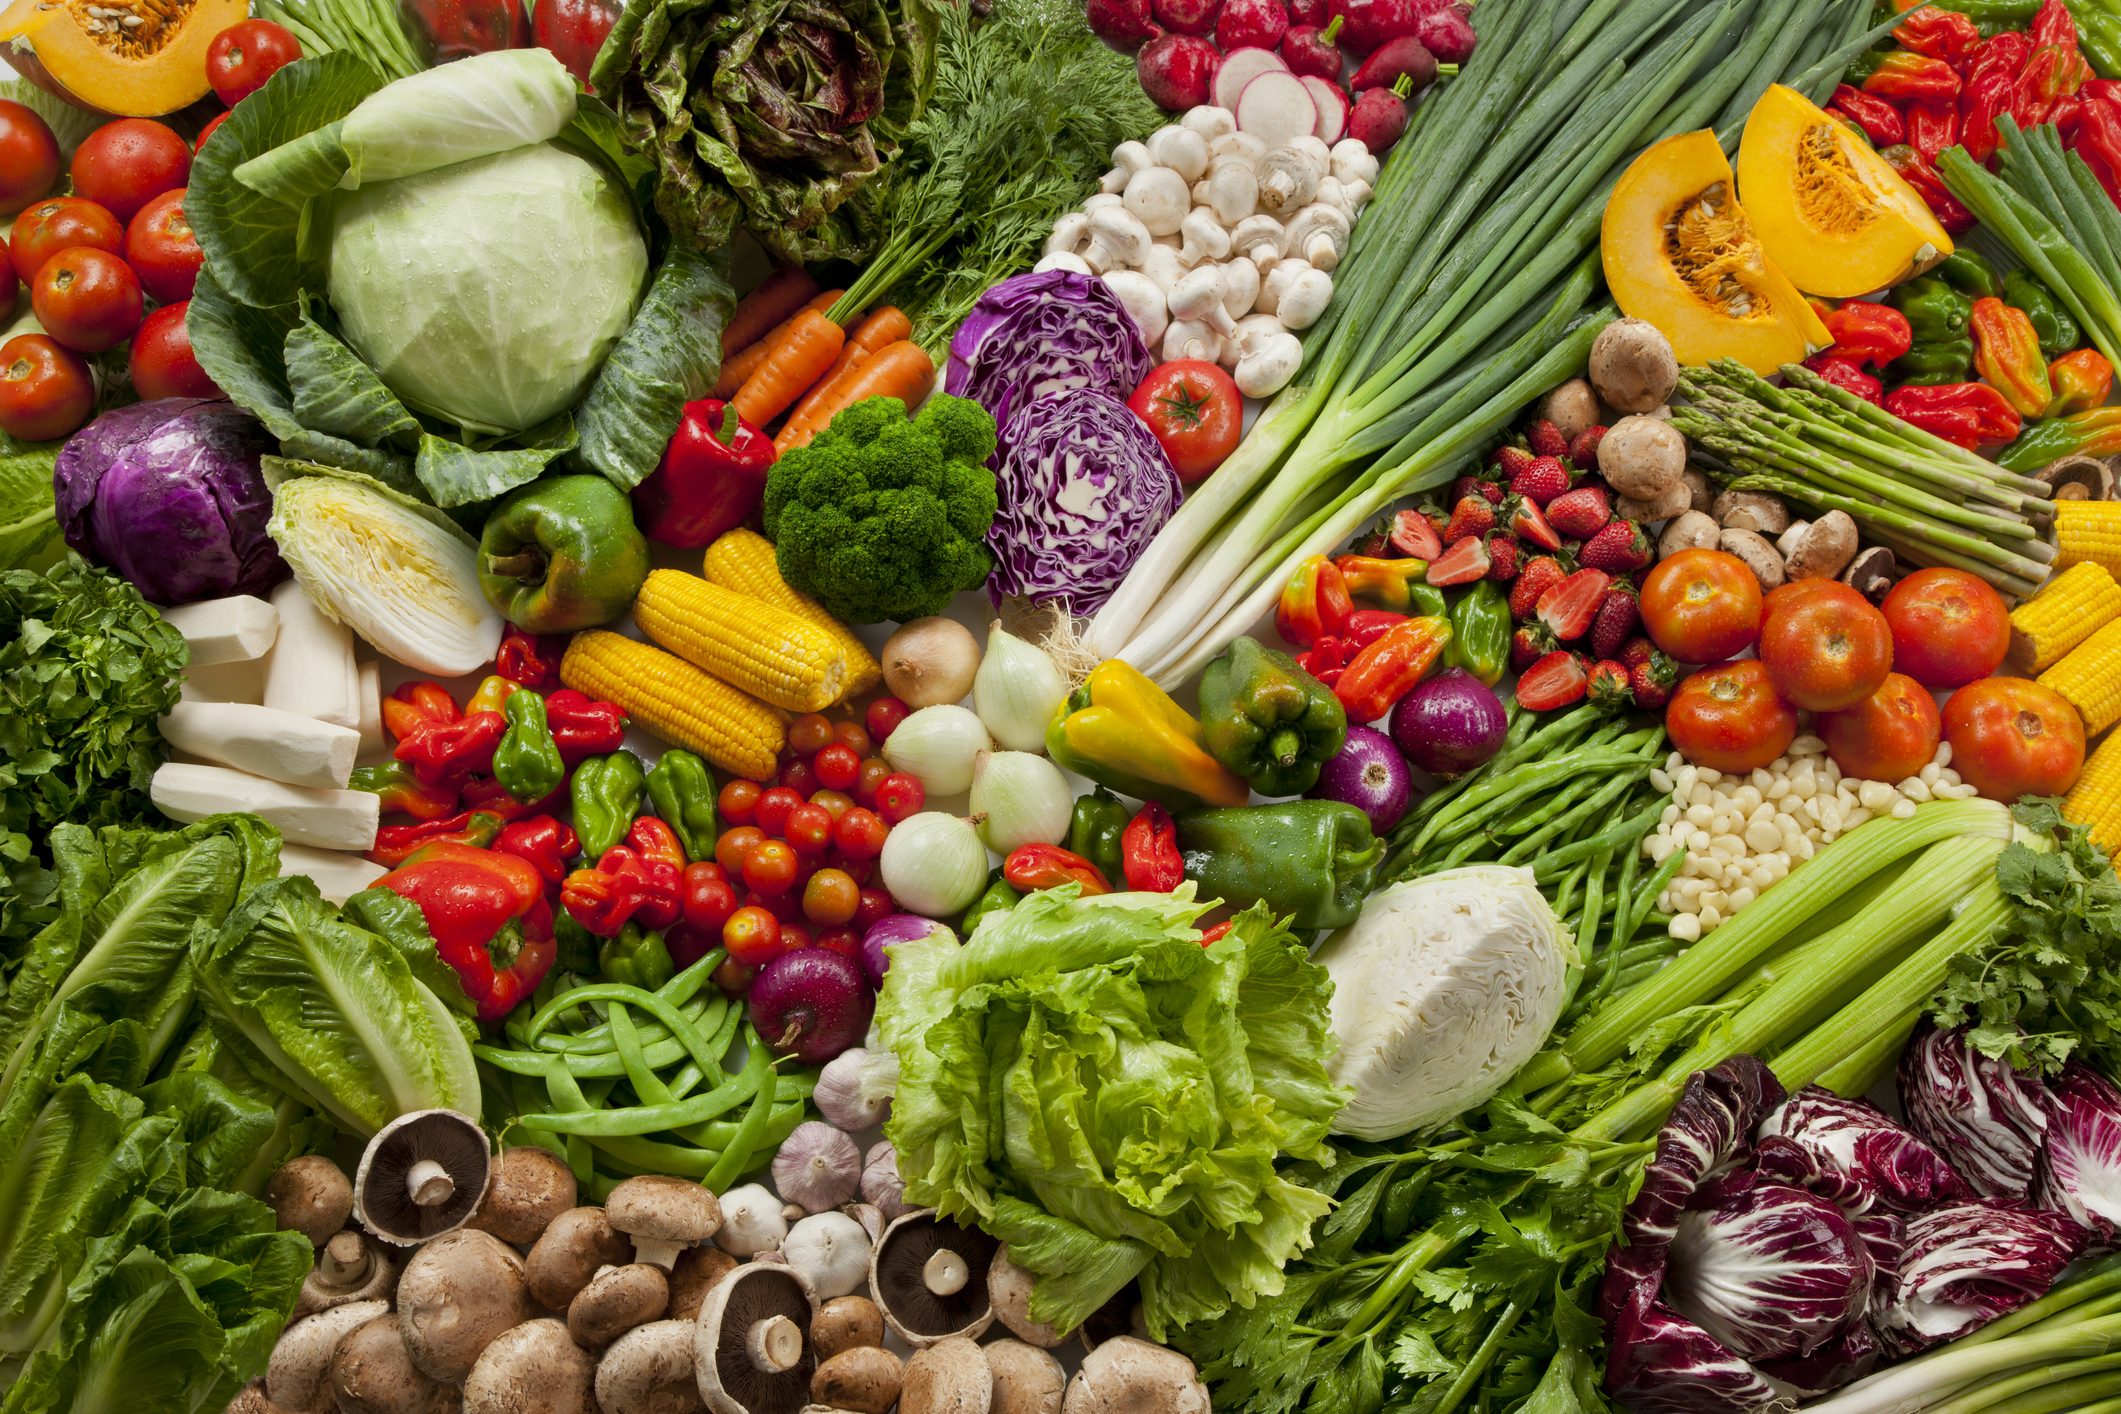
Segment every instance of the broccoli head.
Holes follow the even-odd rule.
[[[885,397],[870,398],[841,411],[815,440],[782,456],[772,467],[762,504],[765,532],[776,544],[778,568],[790,586],[814,596],[834,615],[852,623],[903,621],[943,612],[955,592],[980,586],[993,567],[985,542],[997,510],[996,476],[986,463],[997,445],[994,419],[975,402],[937,393],[910,422],[902,400]]]

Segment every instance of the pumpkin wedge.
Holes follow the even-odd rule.
[[[1746,119],[1736,170],[1740,197],[1766,253],[1802,291],[1840,299],[1875,291],[1914,277],[1945,259],[1954,250],[1952,241],[1922,198],[1868,145],[1793,89],[1771,84]]]
[[[1704,130],[1670,137],[1646,149],[1620,178],[1603,210],[1601,259],[1609,288],[1624,314],[1648,321],[1665,334],[1681,364],[1695,367],[1723,357],[1736,358],[1763,375],[1831,343],[1831,336],[1792,283],[1766,255],[1737,196],[1732,170],[1712,131]]]
[[[98,115],[152,117],[174,112],[204,97],[211,90],[205,72],[206,51],[214,37],[247,16],[247,0],[26,0],[12,0],[0,14],[0,56],[24,78],[69,103]]]

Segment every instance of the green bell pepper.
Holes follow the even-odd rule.
[[[1500,680],[1507,664],[1508,646],[1514,625],[1507,596],[1498,582],[1482,579],[1462,595],[1449,611],[1452,638],[1444,653],[1447,665],[1460,667],[1490,689]]]
[[[1092,861],[1110,882],[1124,879],[1122,835],[1133,815],[1110,789],[1100,786],[1091,793],[1077,798],[1072,813],[1066,847],[1070,852]]]
[[[1384,855],[1385,842],[1374,837],[1367,815],[1355,807],[1335,801],[1301,800],[1254,806],[1190,810],[1175,817],[1186,877],[1197,882],[1201,898],[1218,898],[1239,910],[1262,900],[1278,915],[1292,915],[1288,926],[1300,930],[1337,928],[1355,920]]]
[[[583,474],[536,481],[517,489],[500,502],[482,527],[477,576],[488,603],[510,622],[532,634],[559,633],[602,625],[619,617],[637,594],[651,566],[646,539],[634,524],[630,499],[603,476]]]
[[[1926,274],[1939,278],[1970,298],[2003,297],[2003,286],[1994,269],[1985,258],[1970,248],[1960,245],[1942,262],[1930,269]]]
[[[1296,666],[1287,655],[1268,649],[1248,636],[1241,636],[1205,668],[1198,693],[1204,744],[1216,761],[1245,778],[1259,794],[1278,797],[1302,794],[1315,783],[1323,765],[1339,751],[1347,736],[1347,712],[1331,688]]]
[[[994,872],[989,886],[966,912],[960,922],[958,930],[961,940],[970,940],[982,919],[990,914],[1008,911],[1022,897],[1021,893],[1000,876],[1001,871],[997,868]]]
[[[1896,384],[1944,385],[1968,382],[1973,356],[1973,344],[1969,326],[1974,298],[1934,272],[1902,284],[1893,291],[1890,302],[1908,318],[1912,339],[1909,352],[1892,362],[1887,372]]]
[[[554,908],[553,912],[553,929],[557,952],[553,965],[548,974],[548,982],[560,973],[572,973],[584,976],[593,976],[597,970],[599,950],[606,941],[591,933],[563,908]]]
[[[639,757],[623,750],[583,761],[577,767],[572,781],[571,800],[575,830],[586,861],[593,864],[604,852],[625,839],[643,802],[647,777]]]
[[[673,747],[665,751],[646,777],[647,794],[655,813],[669,825],[692,862],[711,860],[719,832],[716,805],[717,792],[707,765],[697,754]]]
[[[538,802],[560,787],[567,775],[548,723],[544,700],[538,692],[520,688],[505,699],[502,710],[509,725],[495,748],[493,763],[494,776],[511,798],[520,803]]]
[[[2005,304],[2018,309],[2026,315],[2036,334],[2043,359],[2049,362],[2075,347],[2080,342],[2080,332],[2072,314],[2036,276],[2025,270],[2013,270],[2003,278],[2001,297]]]
[[[597,963],[603,980],[634,985],[651,992],[660,989],[675,974],[675,965],[660,932],[643,931],[636,923],[628,922],[617,935],[606,941],[598,952]]]

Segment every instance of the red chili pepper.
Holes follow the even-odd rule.
[[[350,788],[369,791],[379,796],[381,813],[403,813],[422,823],[455,814],[459,807],[459,787],[451,781],[430,785],[420,780],[407,763],[393,759],[387,763],[356,769],[349,784]]]
[[[1412,605],[1411,586],[1425,583],[1427,562],[1414,558],[1384,559],[1344,554],[1333,562],[1351,599],[1362,600],[1374,606],[1404,614]]]
[[[680,916],[683,900],[683,875],[686,865],[683,848],[667,824],[655,816],[644,816],[634,821],[627,844],[608,848],[594,868],[579,868],[568,874],[562,886],[562,902],[568,913],[590,933],[606,938],[615,936],[630,919],[649,932],[667,927]]]
[[[1431,670],[1453,634],[1448,619],[1428,616],[1407,619],[1355,655],[1332,686],[1347,711],[1349,723],[1367,723],[1381,717]]]
[[[552,915],[537,868],[515,855],[439,840],[427,844],[377,883],[419,906],[442,960],[458,974],[482,1021],[499,1020],[535,990],[556,957]]]
[[[1874,147],[1884,147],[1905,141],[1905,127],[1900,113],[1888,102],[1844,83],[1836,87],[1831,102],[1830,113],[1838,109],[1864,130]]]
[[[2044,0],[2028,29],[2032,53],[2020,72],[2010,111],[2022,129],[2049,121],[2061,99],[2075,94],[2095,75],[2078,50],[2076,26],[2063,0]]]
[[[1892,36],[1904,49],[1949,62],[1967,58],[1981,43],[1980,30],[1967,15],[1931,6],[1916,11],[1892,31]]]
[[[1960,142],[1960,116],[1955,101],[1932,101],[1911,101],[1904,110],[1907,140],[1928,162],[1935,163],[1939,152]]]
[[[1896,102],[1915,100],[1951,103],[1961,90],[1961,78],[1946,60],[1904,50],[1890,53],[1864,81],[1862,90]]]
[[[379,829],[375,843],[365,856],[372,862],[391,868],[399,867],[426,845],[444,842],[482,849],[490,845],[500,833],[505,823],[499,815],[484,810],[468,810],[454,816],[407,826],[390,826]]]
[[[688,403],[656,469],[631,494],[640,531],[652,539],[681,548],[700,548],[744,522],[759,505],[776,453],[771,436],[740,417],[732,404],[712,398]]]
[[[1405,622],[1409,616],[1384,610],[1367,609],[1358,611],[1349,618],[1343,642],[1353,651],[1366,647],[1400,624]]]
[[[1129,889],[1146,892],[1170,892],[1184,880],[1184,867],[1178,844],[1175,824],[1169,810],[1154,801],[1146,803],[1123,830],[1120,843],[1124,873]]]
[[[565,860],[580,853],[579,841],[571,827],[549,815],[537,815],[506,824],[492,844],[493,849],[519,857],[530,863],[550,885],[560,883],[567,872]]]
[[[1333,686],[1344,668],[1349,652],[1349,644],[1338,636],[1327,636],[1319,639],[1310,651],[1296,655],[1294,660],[1299,667],[1326,686]]]
[[[1085,897],[1112,893],[1111,885],[1096,865],[1084,857],[1053,845],[1031,844],[1020,847],[1008,856],[1003,865],[1003,878],[1014,888],[1026,892],[1049,888],[1072,882],[1079,884]]]
[[[531,635],[511,625],[506,632],[496,656],[495,673],[502,678],[543,693],[550,693],[560,687],[559,668],[568,640],[568,635]]]
[[[566,688],[546,696],[547,722],[563,762],[570,769],[589,757],[609,754],[622,746],[627,720],[623,708],[614,703],[592,700],[576,689]]]
[[[1315,555],[1301,562],[1282,591],[1275,613],[1277,630],[1287,642],[1310,649],[1324,637],[1338,636],[1354,608],[1342,573],[1327,556]]]
[[[397,739],[393,756],[410,764],[418,780],[427,785],[440,785],[491,772],[493,752],[508,724],[499,711],[483,711],[461,716],[447,691],[431,681],[403,684],[382,703],[385,724]]]
[[[1929,162],[1910,146],[1899,145],[1881,150],[1880,155],[1915,190],[1921,195],[1932,212],[1948,233],[1956,235],[1972,228],[1976,223],[1972,213],[1954,198]]]
[[[495,778],[473,778],[463,785],[460,802],[466,808],[494,814],[506,823],[542,814],[559,814],[569,809],[568,788],[565,782],[543,799],[527,803],[515,801]]]
[[[1970,450],[1982,445],[2009,442],[2018,436],[2023,424],[2019,414],[1996,389],[1980,382],[1948,385],[1904,386],[1888,395],[1883,406],[1896,417]]]
[[[1874,404],[1883,406],[1883,386],[1879,379],[1863,372],[1859,364],[1830,351],[1810,356],[1803,360],[1803,366],[1818,374],[1821,378]]]
[[[2112,200],[2121,206],[2121,82],[2100,81],[2088,87],[2088,100],[2083,108],[2077,144],[2073,150],[2084,160]]]
[[[1200,945],[1204,948],[1209,947],[1223,938],[1232,928],[1234,920],[1226,920],[1202,933]]]
[[[1822,317],[1834,342],[1829,352],[1831,356],[1858,365],[1868,363],[1881,366],[1908,353],[1912,343],[1911,327],[1905,315],[1891,306],[1862,300],[1850,300]]]

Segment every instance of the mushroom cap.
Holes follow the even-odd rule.
[[[280,1407],[272,1402],[265,1390],[265,1379],[261,1375],[242,1386],[224,1409],[223,1414],[280,1414]]]
[[[597,1414],[594,1396],[595,1360],[570,1339],[564,1324],[548,1317],[529,1320],[502,1333],[485,1348],[463,1383],[463,1414]]]
[[[865,1296],[845,1295],[826,1301],[820,1308],[810,1327],[811,1342],[820,1360],[828,1360],[847,1350],[863,1346],[882,1346],[885,1334],[884,1318],[875,1303]]]
[[[816,1315],[817,1302],[802,1274],[782,1262],[753,1262],[737,1269],[712,1289],[697,1321],[694,1356],[699,1392],[716,1414],[795,1414],[809,1402],[809,1385],[818,1362],[803,1335]]]
[[[916,1352],[907,1364],[901,1391],[899,1414],[990,1414],[993,1389],[992,1373],[979,1346],[966,1337],[952,1335]]]
[[[1033,1320],[1028,1312],[1034,1284],[1033,1275],[1009,1260],[1007,1244],[1002,1244],[997,1250],[988,1270],[989,1293],[996,1317],[1019,1339],[1036,1347],[1050,1349],[1066,1341],[1074,1332],[1059,1332],[1049,1324]]]
[[[1210,1414],[1209,1395],[1192,1362],[1179,1352],[1130,1336],[1118,1336],[1100,1343],[1087,1357],[1064,1393],[1063,1414]]]
[[[370,1301],[342,1305],[295,1322],[283,1331],[269,1357],[266,1375],[266,1395],[273,1403],[293,1414],[331,1414],[335,1409],[328,1371],[334,1351],[344,1337],[377,1317],[389,1313],[388,1302]]]
[[[899,1399],[905,1366],[895,1354],[876,1346],[859,1346],[846,1350],[818,1365],[809,1385],[812,1401],[861,1414],[886,1414]]]
[[[433,1379],[454,1383],[464,1380],[488,1344],[513,1327],[534,1319],[539,1313],[525,1281],[523,1263],[513,1250],[488,1233],[462,1228],[426,1244],[413,1253],[400,1278],[397,1300],[401,1327],[414,1365]]]
[[[566,1324],[570,1335],[576,1343],[590,1349],[606,1345],[628,1330],[663,1316],[668,1305],[668,1284],[661,1269],[651,1264],[635,1263],[602,1269],[569,1305]]]
[[[708,1292],[723,1278],[740,1265],[738,1260],[716,1246],[705,1245],[686,1249],[680,1253],[666,1278],[669,1294],[666,1316],[671,1319],[695,1320]]]
[[[489,1181],[493,1161],[488,1140],[475,1119],[449,1109],[416,1111],[398,1117],[380,1130],[365,1149],[354,1181],[355,1211],[365,1226],[385,1240],[404,1247],[424,1242],[462,1227],[478,1207]],[[433,1183],[417,1202],[410,1188],[433,1171],[427,1165],[438,1165],[449,1181],[445,1192]],[[428,1201],[436,1192],[444,1192],[439,1202]]]
[[[805,1273],[817,1297],[832,1298],[853,1293],[863,1286],[867,1275],[873,1246],[868,1234],[855,1219],[841,1212],[826,1212],[804,1217],[794,1224],[782,1245],[782,1256]]]
[[[330,1383],[339,1414],[452,1414],[461,1404],[461,1393],[453,1386],[430,1379],[411,1364],[396,1314],[386,1314],[370,1321],[341,1339],[330,1365]]]
[[[533,1245],[554,1218],[576,1205],[578,1190],[576,1178],[566,1162],[551,1151],[531,1144],[504,1150],[493,1165],[492,1177],[484,1196],[466,1225],[484,1230],[515,1246]]]
[[[278,1229],[300,1231],[316,1247],[321,1247],[345,1225],[353,1207],[353,1186],[339,1166],[326,1156],[313,1154],[290,1159],[273,1173],[263,1195],[265,1203],[273,1209]]]
[[[605,1218],[613,1229],[643,1240],[692,1244],[712,1236],[722,1223],[722,1210],[714,1194],[696,1181],[668,1176],[642,1176],[625,1180],[612,1189],[604,1205]]]
[[[532,1296],[550,1312],[565,1313],[575,1296],[603,1266],[627,1264],[633,1257],[632,1242],[610,1226],[601,1207],[577,1207],[564,1212],[550,1222],[525,1260],[525,1273]]]
[[[1086,1350],[1094,1350],[1108,1340],[1130,1334],[1134,1326],[1133,1314],[1141,1302],[1138,1283],[1131,1281],[1085,1318],[1078,1329]]]
[[[639,1326],[623,1335],[604,1354],[597,1367],[594,1391],[602,1414],[704,1414],[706,1406],[694,1372],[695,1321],[668,1319]]]
[[[304,1279],[296,1308],[297,1316],[309,1315],[354,1301],[393,1300],[399,1270],[385,1246],[370,1234],[353,1229],[342,1230],[319,1249],[315,1266]],[[365,1265],[365,1271],[350,1281],[339,1273]]]
[[[1060,1414],[1068,1374],[1049,1350],[1016,1339],[1001,1339],[981,1348],[992,1373],[992,1414]]]
[[[873,1250],[870,1271],[871,1295],[892,1330],[914,1347],[925,1347],[952,1336],[978,1337],[995,1319],[986,1278],[999,1242],[985,1233],[939,1216],[932,1208],[907,1213],[889,1226]]]

